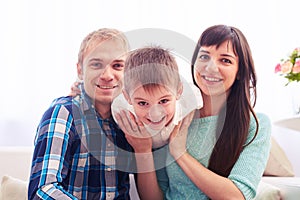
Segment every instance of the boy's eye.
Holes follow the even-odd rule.
[[[167,99],[163,99],[159,102],[162,104],[165,104],[169,102],[169,100]]]
[[[143,106],[149,105],[148,104],[148,103],[144,101],[141,101],[137,103],[138,105]]]

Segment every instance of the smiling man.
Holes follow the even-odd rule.
[[[127,142],[122,131],[118,127],[111,115],[111,102],[120,93],[123,86],[122,80],[126,55],[128,51],[128,45],[126,37],[119,30],[103,28],[93,32],[86,36],[81,45],[78,57],[77,70],[81,92],[75,97],[68,96],[55,99],[43,116],[37,130],[28,194],[28,199],[129,199],[129,173],[134,165],[131,146]]]

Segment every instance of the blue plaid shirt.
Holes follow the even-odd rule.
[[[38,127],[35,142],[35,147],[32,164],[28,193],[28,199],[130,199],[129,194],[129,173],[134,171],[135,165],[131,147],[126,140],[123,133],[114,121],[112,117],[108,119],[101,119],[100,115],[96,112],[90,98],[83,91],[82,94],[75,97],[62,97],[54,100],[51,106],[44,114]]]

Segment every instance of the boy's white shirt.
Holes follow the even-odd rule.
[[[176,125],[186,116],[191,112],[196,109],[200,109],[203,105],[203,101],[201,93],[199,89],[195,85],[191,83],[187,83],[186,81],[182,81],[183,85],[183,91],[180,97],[176,102],[176,108],[174,116],[172,120],[169,125],[165,127],[161,130],[154,130],[145,124],[144,125],[147,130],[152,136],[152,142],[153,148],[158,148],[163,146],[167,144],[171,133],[175,125]],[[125,110],[129,111],[136,117],[133,107],[128,102],[122,93],[114,99],[111,106],[112,112],[113,117],[117,123],[118,123],[115,117],[115,114],[120,112],[121,110]]]

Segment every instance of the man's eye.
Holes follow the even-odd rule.
[[[94,63],[91,63],[91,67],[92,66],[96,68],[102,68],[102,63],[96,63],[98,62]]]
[[[116,68],[123,68],[124,66],[124,65],[120,63],[117,63],[113,64],[113,67]]]

